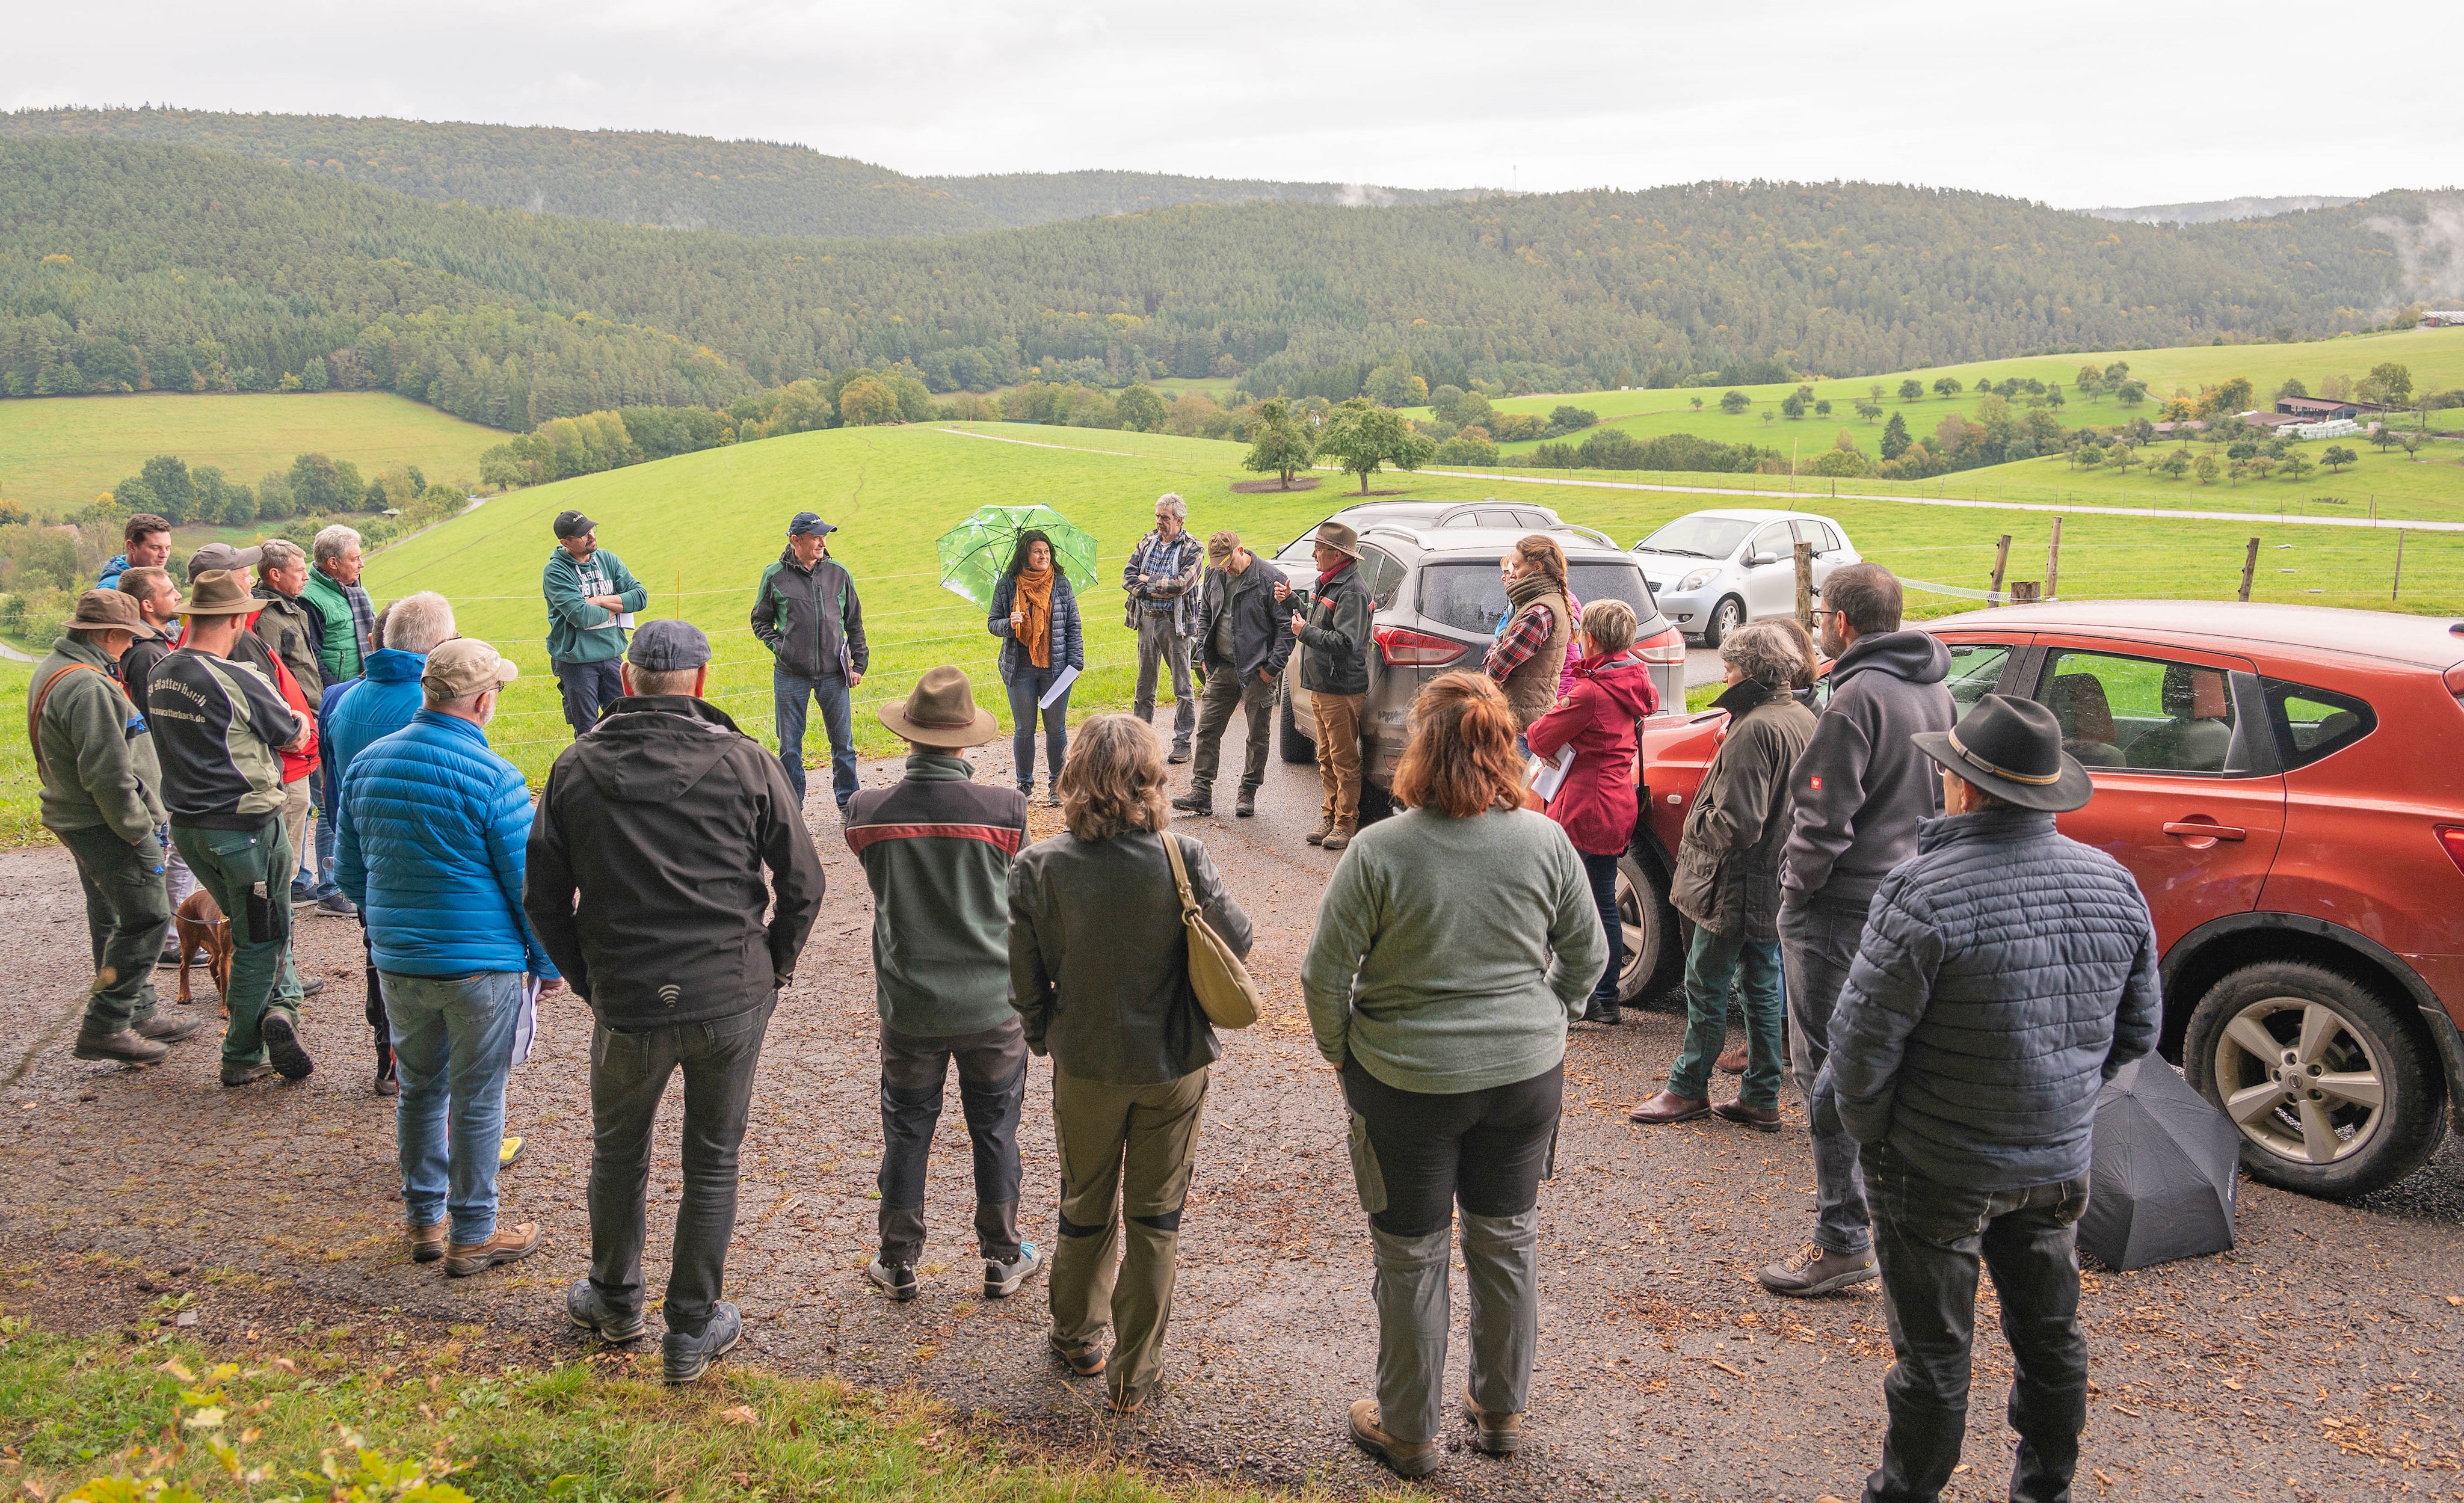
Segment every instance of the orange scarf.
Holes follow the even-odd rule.
[[[1024,624],[1019,633],[1032,664],[1040,669],[1051,667],[1051,599],[1055,571],[1048,565],[1043,570],[1022,570],[1016,577],[1016,599],[1018,607],[1024,613]]]

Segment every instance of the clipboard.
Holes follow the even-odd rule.
[[[1080,670],[1073,666],[1065,666],[1038,702],[1038,709],[1048,708],[1067,692],[1080,675]]]
[[[1529,765],[1528,782],[1533,793],[1545,801],[1552,800],[1569,774],[1575,758],[1575,748],[1570,743],[1551,760],[1534,755]]]

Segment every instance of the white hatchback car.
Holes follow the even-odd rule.
[[[1718,647],[1727,634],[1752,620],[1791,614],[1794,603],[1794,548],[1799,539],[1812,545],[1813,583],[1817,592],[1833,568],[1862,560],[1836,520],[1815,514],[1761,509],[1695,512],[1670,521],[1633,547],[1662,614],[1684,634],[1698,638],[1705,647]]]

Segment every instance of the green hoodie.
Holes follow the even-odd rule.
[[[640,611],[647,603],[649,592],[629,572],[614,553],[601,547],[584,562],[578,562],[560,545],[553,549],[543,569],[542,587],[548,609],[549,627],[546,639],[547,655],[556,662],[577,664],[605,662],[624,654],[627,635],[616,623],[617,615],[586,601],[592,595],[617,594],[623,600],[626,613]],[[605,586],[585,588],[584,570],[596,571]]]
[[[132,846],[155,831],[167,817],[158,793],[160,773],[153,742],[143,714],[129,702],[107,656],[92,643],[63,635],[36,667],[28,692],[39,694],[48,683],[38,724],[31,728],[41,772],[40,822],[53,831],[108,828]]]

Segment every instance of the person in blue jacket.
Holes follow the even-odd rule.
[[[532,815],[527,784],[518,770],[490,750],[484,730],[517,669],[485,642],[456,638],[430,650],[420,677],[424,704],[407,728],[359,749],[342,776],[337,878],[364,914],[385,997],[401,1085],[396,1122],[407,1240],[414,1261],[444,1260],[448,1275],[462,1276],[529,1255],[540,1243],[537,1224],[500,1225],[496,1193],[505,1084],[525,1008],[525,976],[539,978],[541,991],[561,990],[561,979],[522,910],[524,864]]]

